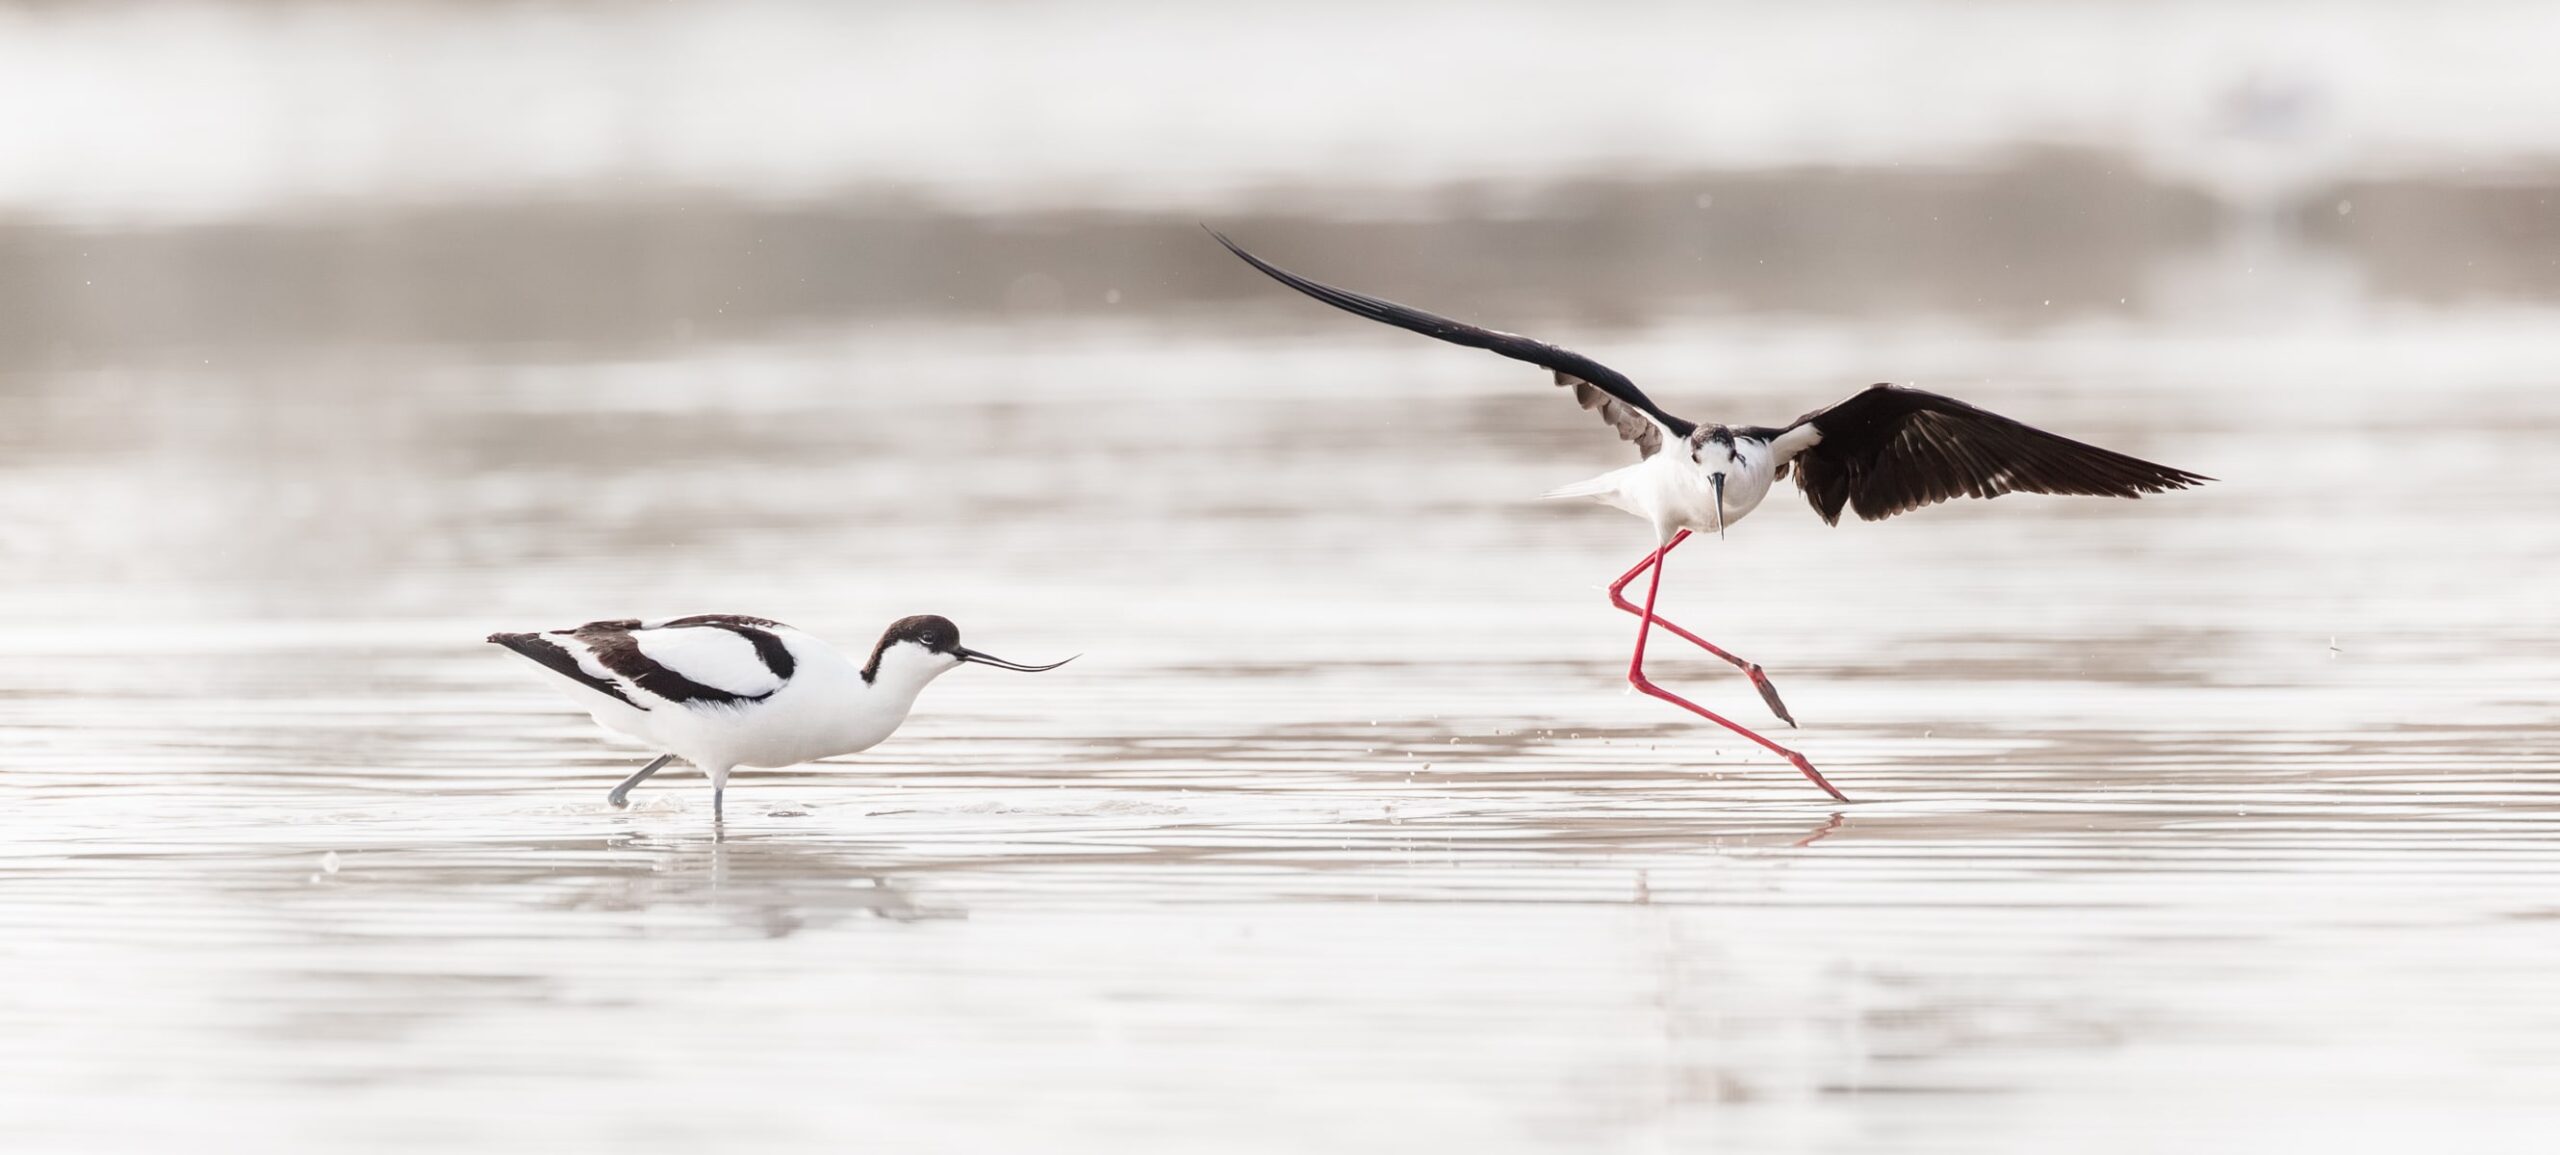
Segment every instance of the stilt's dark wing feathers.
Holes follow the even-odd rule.
[[[1811,425],[1820,441],[1794,459],[1798,484],[1825,522],[1836,524],[1845,505],[1866,520],[1877,520],[1958,497],[1993,497],[2010,492],[2127,497],[2189,487],[2212,479],[2068,439],[1933,393],[1878,384],[1834,406],[1802,417],[1791,429]]]
[[[1664,426],[1629,403],[1620,400],[1595,384],[1558,369],[1555,373],[1556,385],[1570,388],[1582,408],[1598,412],[1623,440],[1635,443],[1640,451],[1640,458],[1649,458],[1661,450]],[[1686,437],[1686,431],[1676,431],[1676,435]],[[1685,422],[1676,422],[1680,426],[1694,427]],[[1677,421],[1664,417],[1665,424]]]
[[[1213,229],[1209,233],[1232,253],[1268,276],[1312,298],[1360,316],[1463,346],[1485,350],[1552,370],[1558,385],[1571,387],[1578,402],[1586,409],[1599,411],[1622,438],[1636,443],[1646,458],[1660,450],[1664,428],[1677,437],[1687,437],[1696,426],[1662,411],[1627,377],[1583,355],[1519,335],[1482,328],[1376,298],[1319,283],[1271,265]]]

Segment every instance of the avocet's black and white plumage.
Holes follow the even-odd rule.
[[[894,733],[927,683],[966,662],[1037,673],[1065,664],[1021,665],[963,647],[955,624],[936,615],[909,616],[891,624],[860,666],[814,636],[770,620],[743,615],[707,614],[660,620],[606,620],[548,632],[491,634],[488,639],[529,659],[556,676],[548,680],[607,728],[633,737],[662,753],[608,794],[618,809],[632,788],[678,757],[702,769],[714,785],[715,821],[720,817],[727,778],[736,767],[782,767],[868,749]]]
[[[1665,554],[1696,532],[1717,532],[1748,515],[1790,473],[1818,515],[1835,526],[1845,510],[1874,521],[1958,497],[1990,498],[2013,492],[2133,498],[2201,483],[2210,479],[2062,437],[1938,394],[1880,384],[1782,426],[1699,424],[1667,413],[1624,375],[1582,355],[1517,334],[1489,330],[1311,280],[1274,266],[1211,229],[1219,243],[1259,271],[1309,297],[1365,318],[1547,368],[1576,399],[1639,449],[1639,462],[1548,493],[1550,497],[1587,498],[1642,517],[1655,528],[1657,548],[1608,588],[1614,606],[1641,618],[1628,678],[1641,691],[1707,718],[1785,757],[1833,798],[1846,799],[1801,755],[1654,685],[1643,673],[1646,640],[1656,624],[1745,671],[1779,719],[1795,724],[1762,669],[1653,614]],[[1652,573],[1646,603],[1640,608],[1624,597],[1624,587],[1649,569]]]

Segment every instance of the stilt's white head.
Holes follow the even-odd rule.
[[[1774,458],[1767,440],[1757,429],[1739,432],[1724,425],[1703,425],[1691,434],[1688,447],[1692,462],[1706,475],[1713,507],[1706,520],[1721,537],[1727,526],[1753,510],[1767,494],[1775,475]]]
[[[1026,665],[1007,661],[961,646],[957,626],[940,615],[914,615],[896,621],[882,635],[861,675],[865,681],[875,686],[916,689],[963,663],[983,664],[1005,669],[1033,672],[1055,669],[1073,658],[1046,665]]]
[[[1726,529],[1726,498],[1729,474],[1738,471],[1742,465],[1733,436],[1728,428],[1720,425],[1703,425],[1694,431],[1690,439],[1690,450],[1693,461],[1706,470],[1712,491],[1712,526],[1719,538],[1724,538]]]

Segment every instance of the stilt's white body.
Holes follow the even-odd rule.
[[[1695,436],[1671,440],[1663,450],[1636,463],[1547,493],[1548,498],[1583,498],[1614,507],[1651,522],[1660,544],[1684,529],[1715,535],[1755,510],[1777,482],[1781,465],[1820,439],[1817,433],[1790,431],[1773,442],[1750,436],[1711,437],[1704,427]],[[1720,516],[1717,476],[1722,475]]]

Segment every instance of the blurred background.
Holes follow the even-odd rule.
[[[2560,998],[2553,995],[2560,543],[2560,6],[2530,3],[1021,3],[242,1],[0,4],[0,955],[0,1138],[13,1150],[673,1149],[1086,1144],[1118,1150],[2153,1150],[2265,1141],[2341,1152],[2503,1142],[2560,1104]],[[1618,691],[1628,629],[1596,589],[1649,544],[1635,521],[1531,499],[1630,457],[1532,369],[1366,324],[1280,290],[1208,241],[1204,221],[1297,272],[1591,353],[1686,417],[1778,423],[1878,380],[1919,385],[2222,481],[2138,504],[2015,498],[1828,530],[1781,493],[1722,550],[1684,551],[1664,585],[1669,614],[1768,666],[1807,728],[1790,736],[1863,805],[1841,810],[1744,747]],[[481,634],[704,609],[779,616],[858,650],[893,616],[940,611],[1008,658],[1089,657],[1045,678],[952,677],[890,746],[847,763],[746,778],[715,841],[698,780],[670,775],[621,815],[600,794],[633,763]],[[1712,664],[1676,667],[1683,686],[1756,722],[1751,695]]]
[[[2128,422],[2192,423],[2139,401],[2144,382],[2202,388],[2224,410],[2402,406],[2417,422],[2447,391],[2545,372],[2560,259],[2551,195],[2560,178],[2560,83],[2543,64],[2560,22],[2546,6],[2097,4],[1236,4],[330,3],[25,4],[1,11],[0,223],[0,392],[14,467],[1,568],[37,618],[116,583],[114,614],[157,599],[354,613],[396,597],[358,558],[410,572],[548,525],[540,486],[422,495],[411,483],[451,472],[533,481],[572,462],[616,470],[810,399],[1069,395],[1095,407],[1168,383],[1168,400],[1334,388],[1394,405],[1422,374],[1581,432],[1517,374],[1382,336],[1274,292],[1203,241],[1203,220],[1318,276],[1603,353],[1654,335],[1677,347],[1624,366],[1687,409],[1717,419],[1777,421],[1871,379],[2110,395]],[[519,409],[693,408],[683,419],[561,432]],[[896,488],[834,491],[827,525],[936,497]],[[1287,335],[1300,356],[1374,350],[1381,357],[1241,372]],[[807,451],[841,460],[864,446],[840,430]],[[679,531],[734,565],[743,543]],[[1096,443],[1086,433],[1039,447],[1073,459]]]

